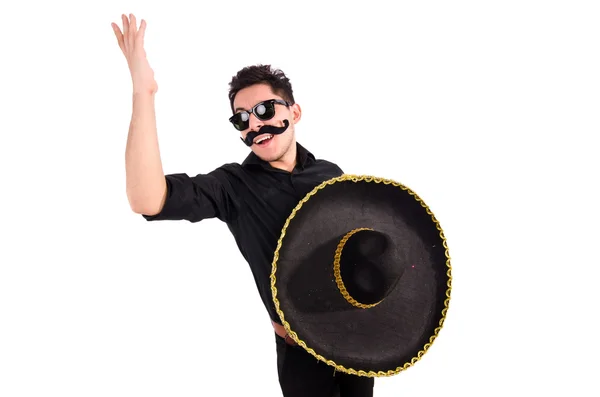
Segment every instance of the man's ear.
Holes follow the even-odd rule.
[[[293,117],[293,123],[295,124],[299,122],[301,118],[302,112],[301,108],[299,104],[295,103],[291,108]]]

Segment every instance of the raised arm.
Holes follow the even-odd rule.
[[[167,191],[167,187],[161,161],[158,141],[155,112],[155,95],[158,90],[158,86],[154,78],[154,73],[149,64],[144,47],[144,36],[146,28],[146,21],[142,19],[138,30],[135,16],[130,13],[129,18],[122,14],[123,31],[113,22],[112,26],[117,40],[127,62],[131,75],[133,85],[132,106],[132,115],[128,135],[125,153],[126,173],[126,191],[130,206],[133,211],[140,214],[153,215],[159,213],[163,207]]]

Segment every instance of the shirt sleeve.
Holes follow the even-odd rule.
[[[204,219],[217,218],[225,222],[229,222],[237,215],[236,200],[231,184],[226,173],[218,169],[207,174],[200,174],[191,177],[184,173],[170,174],[166,175],[167,194],[164,205],[160,213],[153,215],[141,214],[147,221],[166,220],[186,220],[190,222],[198,222]]]

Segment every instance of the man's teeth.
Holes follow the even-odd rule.
[[[262,137],[256,141],[256,143],[260,143],[265,140],[268,139],[272,138],[272,135],[268,135],[263,137]]]

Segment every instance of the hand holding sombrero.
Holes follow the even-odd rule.
[[[324,182],[304,197],[292,212],[284,225],[273,260],[271,281],[274,303],[283,324],[292,339],[314,356],[343,372],[365,376],[387,376],[396,374],[412,365],[422,357],[431,345],[442,327],[450,301],[451,279],[450,258],[442,229],[427,205],[411,189],[391,180],[367,176],[344,175]]]

